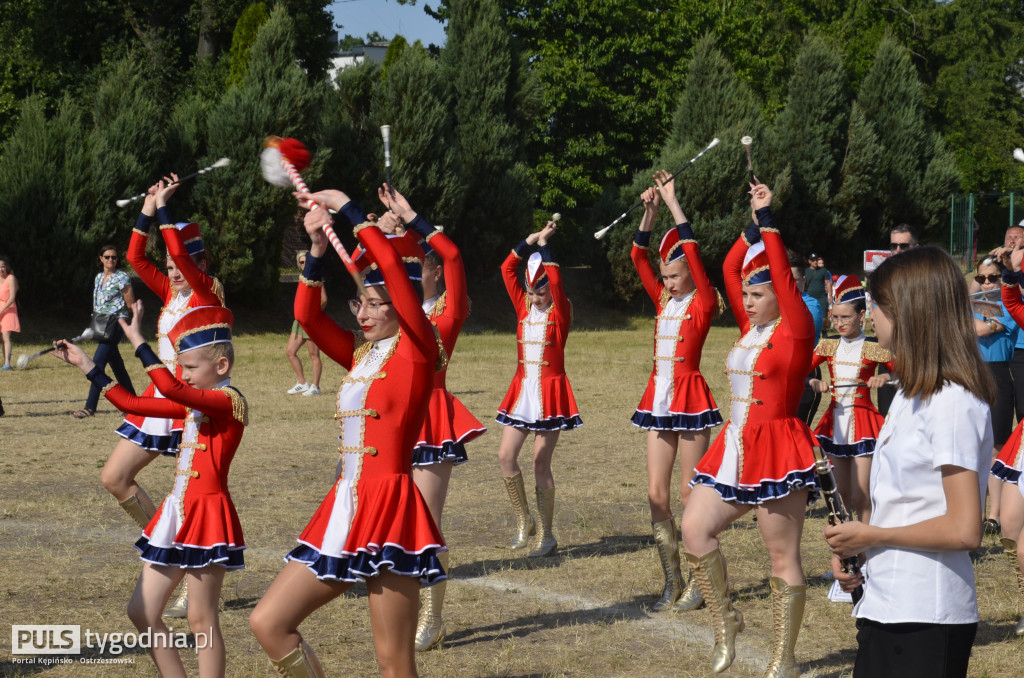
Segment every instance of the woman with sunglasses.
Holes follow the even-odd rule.
[[[325,354],[349,370],[338,393],[336,418],[341,426],[337,480],[298,539],[299,545],[286,556],[287,562],[249,618],[251,628],[275,668],[284,676],[304,677],[325,675],[316,657],[297,629],[308,616],[363,581],[366,585],[375,652],[382,676],[416,676],[414,645],[420,588],[442,581],[446,576],[438,556],[446,548],[427,506],[411,478],[412,452],[428,409],[434,376],[445,364],[434,329],[423,312],[418,287],[424,253],[414,238],[388,238],[343,192],[331,190],[304,196],[324,208],[308,211],[304,224],[312,243],[295,297],[295,316],[309,336]],[[329,243],[321,227],[331,221],[330,208],[354,224],[363,253],[354,260],[363,272],[364,291],[351,304],[362,333],[341,328],[320,307],[323,265]],[[389,211],[380,220],[398,220]]]
[[[117,249],[113,244],[105,244],[100,248],[99,259],[103,270],[95,277],[93,295],[93,313],[115,314],[121,318],[129,319],[128,309],[135,301],[130,278],[126,273],[118,268],[119,257]],[[110,365],[117,382],[134,396],[135,392],[119,350],[118,345],[124,334],[119,323],[115,323],[111,338],[99,340],[92,360],[101,371]],[[97,407],[101,389],[94,382],[90,388],[84,408],[73,413],[74,417],[81,419],[93,416]]]
[[[870,503],[868,499],[871,458],[884,419],[871,401],[871,390],[889,382],[890,374],[875,374],[879,364],[892,369],[891,354],[874,340],[866,337],[862,330],[866,309],[865,290],[857,276],[845,275],[837,279],[830,318],[839,335],[837,339],[822,339],[817,345],[812,363],[814,369],[826,362],[830,375],[831,387],[820,379],[811,379],[808,384],[817,393],[831,392],[831,403],[813,433],[831,461],[838,487],[846,505],[854,507],[859,519],[866,522],[870,515]]]
[[[978,304],[974,310],[974,327],[979,350],[996,384],[997,398],[992,407],[992,422],[994,439],[993,464],[1010,436],[1013,427],[1014,411],[1014,385],[1010,370],[1010,365],[1018,335],[1018,326],[1001,301],[997,301],[993,304]],[[1001,289],[1002,266],[998,257],[988,255],[979,262],[974,280],[980,292],[990,292]],[[989,504],[985,524],[986,531],[996,534],[1002,532],[1000,523],[1002,483],[998,476],[994,475],[988,479]]]

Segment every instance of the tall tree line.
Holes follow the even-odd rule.
[[[600,244],[589,235],[635,200],[655,168],[677,169],[716,136],[723,142],[680,177],[681,201],[713,263],[745,223],[745,158],[738,138],[752,135],[757,175],[775,188],[780,221],[795,248],[835,248],[837,256],[875,245],[893,223],[912,221],[938,239],[945,228],[949,192],[1013,190],[1024,178],[1009,150],[1024,143],[1021,88],[1024,12],[1019,4],[977,0],[836,3],[819,0],[717,3],[682,0],[571,2],[567,0],[467,0],[426,9],[446,24],[447,44],[438,52],[394,38],[383,65],[366,63],[325,82],[331,25],[322,0],[293,0],[252,4],[241,0],[173,0],[158,7],[128,2],[85,3],[57,16],[38,0],[15,0],[0,20],[0,38],[8,48],[0,56],[0,85],[0,249],[31,265],[24,295],[83,307],[96,245],[109,240],[126,242],[134,216],[113,207],[113,199],[135,193],[171,169],[184,173],[228,155],[233,165],[181,190],[172,205],[179,218],[199,221],[233,303],[261,302],[275,295],[282,237],[297,212],[288,191],[264,185],[257,166],[261,140],[270,133],[300,137],[315,153],[305,177],[310,186],[341,186],[358,200],[371,203],[384,176],[379,125],[392,125],[393,180],[422,212],[463,244],[472,276],[490,273],[509,247],[553,211],[561,212],[567,237],[555,241],[563,260],[597,266],[624,298],[637,291],[627,255],[632,226],[625,222]]]

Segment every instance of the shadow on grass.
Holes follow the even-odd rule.
[[[652,618],[645,610],[643,603],[649,601],[650,596],[639,596],[631,600],[607,606],[570,611],[562,611],[539,614],[529,614],[492,624],[472,627],[449,634],[446,638],[445,645],[449,648],[464,647],[482,643],[506,640],[514,638],[523,639],[538,632],[579,625],[610,625],[620,621],[633,621]]]

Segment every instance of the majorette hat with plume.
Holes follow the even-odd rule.
[[[425,255],[416,234],[408,231],[403,235],[388,235],[389,242],[393,245],[404,264],[408,277],[414,281],[422,281],[422,268]],[[353,260],[363,278],[363,285],[368,286],[380,286],[385,284],[383,276],[372,256],[368,251],[360,247],[354,253]]]
[[[751,286],[771,283],[768,258],[763,241],[761,241],[749,247],[745,255],[741,274],[744,284]]]
[[[168,338],[177,353],[182,353],[213,344],[231,342],[231,329],[233,325],[233,314],[226,308],[218,306],[202,306],[190,309],[181,317],[168,333]]]
[[[866,292],[859,278],[854,275],[842,275],[837,280],[833,288],[833,296],[835,304],[842,304],[866,299]]]

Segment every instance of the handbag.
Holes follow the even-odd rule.
[[[114,338],[119,327],[118,318],[118,314],[114,313],[98,313],[94,312],[91,317],[90,328],[93,333],[93,339],[97,341],[109,341]]]

